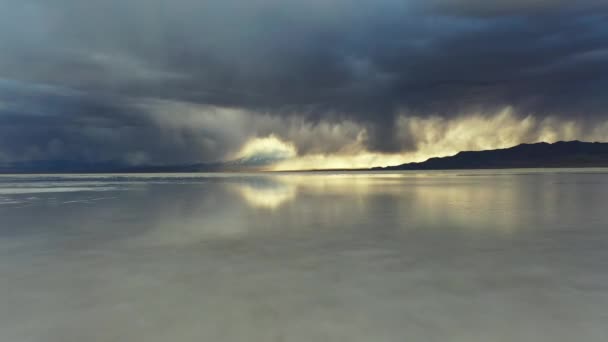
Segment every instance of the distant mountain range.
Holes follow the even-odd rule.
[[[49,160],[20,162],[0,164],[0,174],[16,174],[23,173],[27,174],[42,173],[185,173],[208,172],[237,171],[254,171],[271,164],[277,161],[274,156],[266,155],[257,155],[253,157],[243,158],[227,161],[207,163],[180,164],[174,165],[143,165],[131,166],[119,161],[91,162],[68,160]]]
[[[577,167],[608,167],[608,143],[572,141],[568,142],[522,144],[511,148],[480,151],[471,151],[461,152],[453,156],[438,158],[432,158],[420,163],[410,163],[387,167],[376,167],[367,170],[381,171],[404,170],[439,170],[462,169],[540,168]],[[0,173],[149,173],[194,172],[249,171],[258,170],[277,161],[273,156],[260,155],[253,157],[221,162],[174,165],[151,165],[129,166],[119,162],[87,162],[66,160],[36,161],[0,164]]]
[[[395,166],[371,168],[373,170],[439,170],[462,169],[493,169],[516,168],[547,168],[608,167],[608,143],[572,141],[568,142],[561,141],[552,144],[548,143],[522,144],[510,148],[493,150],[460,152],[453,156],[438,158],[432,158],[420,163],[409,163]]]

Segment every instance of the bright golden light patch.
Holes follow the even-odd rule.
[[[296,194],[296,187],[290,184],[274,183],[274,184],[263,186],[253,186],[249,184],[241,184],[236,187],[236,189],[245,201],[251,206],[266,209],[275,209],[287,202],[295,198]]]
[[[269,169],[274,170],[296,170],[345,169],[368,168],[374,166],[386,166],[402,164],[405,156],[401,154],[386,154],[374,153],[362,151],[355,154],[315,154],[300,156],[282,161],[275,164]]]
[[[236,155],[236,159],[245,158],[250,158],[258,156],[265,156],[277,159],[293,158],[298,154],[294,145],[290,143],[282,141],[274,135],[270,135],[262,138],[255,138],[247,142]]]

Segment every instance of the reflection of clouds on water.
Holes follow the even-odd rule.
[[[297,185],[295,184],[283,181],[280,178],[276,179],[260,179],[252,181],[233,183],[229,184],[231,188],[235,189],[246,202],[249,205],[253,207],[273,210],[278,208],[289,201],[294,200],[297,194]]]
[[[6,341],[80,341],[85,340],[208,341],[313,341],[320,340],[377,341],[427,340],[472,341],[605,341],[606,332],[607,279],[606,210],[608,180],[602,175],[489,175],[471,178],[453,173],[445,175],[238,175],[146,180],[136,187],[131,179],[106,182],[125,191],[0,195],[0,202],[18,198],[34,202],[26,209],[0,205],[0,332]]]
[[[254,214],[249,211],[258,209],[245,200],[240,190],[243,181],[236,177],[216,178],[212,181],[205,183],[181,184],[159,184],[151,185],[134,198],[128,200],[127,204],[131,207],[135,215],[141,211],[146,211],[143,222],[135,222],[142,227],[137,233],[124,240],[130,244],[154,246],[179,245],[187,246],[207,241],[229,240],[246,237],[256,233],[265,228],[256,225],[257,221],[249,216]]]
[[[282,209],[285,204],[292,202],[293,211],[297,212],[314,205],[315,218],[305,217],[298,220],[323,220],[326,224],[336,226],[356,226],[368,221],[368,217],[385,212],[385,225],[405,231],[418,229],[447,230],[508,234],[524,229],[531,230],[536,226],[550,224],[559,225],[563,223],[557,221],[559,206],[564,204],[553,183],[560,177],[559,173],[548,174],[531,171],[525,174],[491,171],[447,172],[381,174],[290,174],[271,177],[253,177],[229,183],[229,187],[236,189],[240,196],[249,207],[263,209]],[[581,199],[573,205],[583,206],[589,200]],[[285,215],[286,223],[292,216]],[[277,214],[282,214],[283,210],[277,210]],[[531,212],[533,207],[538,212]]]

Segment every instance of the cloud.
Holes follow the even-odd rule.
[[[361,141],[348,152],[340,151],[329,153],[314,153],[300,154],[269,166],[269,169],[278,170],[356,168],[367,168],[371,165],[378,166],[396,165],[407,162],[420,162],[432,157],[450,156],[462,151],[470,151],[505,148],[524,143],[568,141],[573,140],[608,141],[608,118],[598,119],[593,122],[586,122],[554,116],[539,117],[530,115],[523,118],[514,113],[513,108],[507,107],[492,113],[468,113],[449,118],[438,116],[417,116],[412,113],[403,113],[398,116],[393,128],[398,141],[402,139],[406,140],[402,145],[408,145],[414,142],[415,146],[409,150],[392,153],[372,152],[367,147],[365,141]]]
[[[608,84],[608,31],[605,24],[608,14],[607,0],[560,1],[402,0],[247,0],[156,0],[114,0],[86,2],[73,0],[0,0],[0,113],[0,156],[5,160],[61,159],[116,160],[130,164],[214,161],[235,155],[251,139],[273,136],[295,146],[298,155],[317,160],[363,153],[359,159],[374,162],[381,156],[400,156],[418,153],[424,136],[403,126],[403,122],[467,122],[475,137],[485,135],[475,125],[476,120],[494,120],[495,114],[508,107],[515,126],[554,120],[559,123],[574,122],[575,127],[587,127],[605,118],[608,99],[603,94]],[[515,144],[528,136],[509,139]],[[595,135],[582,136],[586,141]]]

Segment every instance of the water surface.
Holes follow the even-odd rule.
[[[0,341],[59,341],[424,341],[605,341],[608,331],[608,169],[537,170],[321,174],[56,175],[0,176]]]

